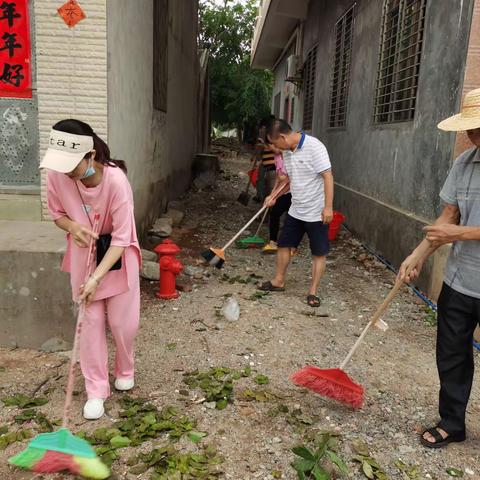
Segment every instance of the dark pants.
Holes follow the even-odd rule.
[[[283,195],[278,198],[275,204],[270,210],[269,228],[270,232],[270,240],[277,242],[280,225],[280,220],[282,215],[290,208],[291,204],[291,195],[292,194],[288,193]]]
[[[472,342],[474,329],[480,322],[480,300],[460,293],[444,284],[438,302],[437,360],[437,364],[440,381],[439,410],[441,419],[439,426],[449,434],[453,434],[465,431],[465,414],[471,390],[474,371],[474,363]]]
[[[274,166],[266,166],[266,167],[261,164],[259,167],[256,187],[257,193],[257,198],[259,202],[263,202],[265,199],[271,192],[275,183],[276,175],[276,171]]]

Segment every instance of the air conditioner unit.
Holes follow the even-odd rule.
[[[300,62],[299,56],[297,55],[291,55],[287,58],[286,75],[286,80],[289,81],[296,81],[300,79],[301,77],[299,70]]]

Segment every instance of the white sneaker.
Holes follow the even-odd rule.
[[[121,391],[126,391],[131,390],[134,386],[135,385],[134,378],[129,378],[131,379],[116,379],[115,382],[115,389]]]
[[[93,398],[88,400],[84,405],[83,414],[84,418],[88,420],[95,420],[101,418],[104,414],[105,410],[104,409],[104,399],[97,398]]]

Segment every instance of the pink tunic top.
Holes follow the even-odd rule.
[[[274,160],[275,160],[276,172],[278,176],[283,176],[288,177],[288,173],[287,172],[284,164],[283,155],[280,153],[276,154],[275,153]],[[284,194],[284,195],[290,193],[290,189],[288,189]]]
[[[274,155],[274,157],[276,169],[277,174],[285,176],[289,176],[288,175],[286,171],[283,159],[283,155],[280,153]]]
[[[126,176],[120,168],[104,166],[102,182],[95,187],[89,188],[85,187],[81,181],[76,181],[63,174],[48,170],[47,181],[48,209],[54,221],[66,216],[72,220],[91,229],[90,223],[86,213],[87,210],[93,223],[94,213],[100,214],[100,234],[112,234],[111,246],[125,247],[121,269],[109,271],[103,279],[97,289],[94,300],[99,300],[126,292],[133,283],[134,276],[138,276],[141,262],[140,249],[137,238],[134,216],[133,196],[131,188]],[[77,298],[80,287],[85,282],[86,266],[88,248],[81,248],[76,245],[71,235],[67,233],[67,248],[62,264],[62,270],[70,273],[73,299]]]

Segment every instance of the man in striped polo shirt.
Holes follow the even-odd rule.
[[[273,279],[261,285],[260,289],[266,291],[284,291],[286,274],[290,258],[290,249],[298,247],[305,233],[308,235],[312,257],[312,280],[307,298],[308,306],[319,307],[320,301],[317,292],[320,281],[325,271],[327,254],[329,249],[328,234],[328,225],[333,217],[333,195],[334,185],[329,156],[325,147],[318,139],[300,132],[294,132],[288,123],[283,120],[274,120],[267,126],[267,136],[271,143],[277,148],[284,150],[284,164],[290,180],[292,202],[278,241],[277,264],[276,274]],[[268,197],[264,203],[268,206],[273,206],[275,201]]]

